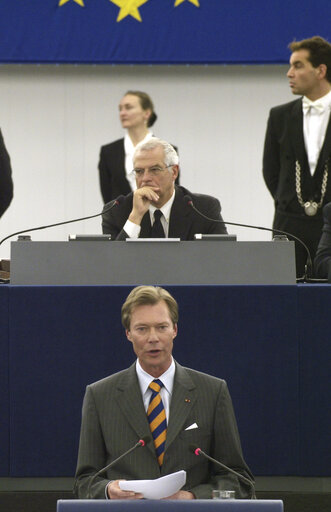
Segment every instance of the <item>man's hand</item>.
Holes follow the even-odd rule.
[[[136,493],[132,491],[125,491],[120,489],[119,484],[120,480],[114,480],[116,481],[109,482],[107,486],[107,494],[110,500],[111,499],[132,499],[130,500],[138,499],[142,499],[143,497],[144,496],[140,493]]]
[[[151,203],[156,203],[159,199],[159,194],[158,196],[159,188],[157,187],[145,186],[134,191],[133,198],[133,207],[128,219],[135,224],[140,225],[143,217],[148,210]]]
[[[192,492],[187,491],[183,491],[181,490],[176,493],[166,498],[162,498],[168,500],[186,500],[195,499],[195,497]]]

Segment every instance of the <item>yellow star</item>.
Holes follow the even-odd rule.
[[[130,15],[139,21],[142,21],[138,8],[139,7],[148,1],[149,0],[109,0],[113,3],[119,7],[120,7],[120,10],[117,18],[117,22],[121,21],[125,17]]]
[[[83,7],[84,7],[84,3],[83,0],[72,0],[75,2],[79,5]],[[71,0],[60,0],[58,5],[61,6],[62,6]]]
[[[189,1],[194,5],[197,7],[200,7],[199,2],[199,0],[187,0]],[[176,0],[175,4],[173,5],[176,7],[185,1],[186,0]]]

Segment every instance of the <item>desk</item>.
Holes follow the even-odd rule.
[[[166,286],[179,302],[180,309],[179,332],[175,342],[174,357],[182,364],[226,379],[233,399],[246,461],[256,475],[331,476],[329,427],[331,419],[328,393],[330,381],[331,285],[294,285],[290,286]],[[131,346],[127,341],[120,320],[120,308],[131,288],[127,286],[19,286],[1,285],[0,291],[1,337],[0,381],[3,387],[0,396],[0,476],[23,477],[73,476],[76,464],[82,399],[87,384],[128,366],[134,359]]]

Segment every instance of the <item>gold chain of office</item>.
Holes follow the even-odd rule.
[[[328,179],[328,160],[325,164],[321,188],[321,195],[320,200],[318,203],[312,200],[303,201],[301,189],[301,168],[300,164],[297,159],[295,165],[296,174],[295,178],[297,199],[299,203],[304,209],[306,216],[314,216],[322,205],[326,191]]]

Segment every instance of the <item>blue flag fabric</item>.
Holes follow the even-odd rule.
[[[331,32],[330,18],[331,6],[330,0],[303,0],[299,3],[287,0],[134,0],[0,0],[0,62],[68,63],[180,64],[259,63],[285,63],[289,57],[288,42],[318,35],[330,40]]]

